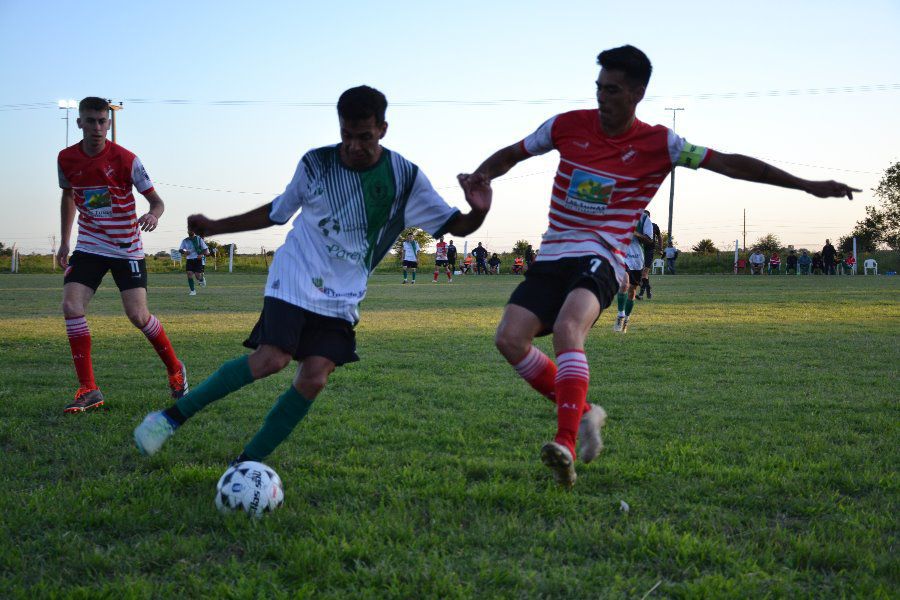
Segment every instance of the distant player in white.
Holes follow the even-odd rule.
[[[625,263],[627,270],[627,277],[617,295],[618,313],[614,327],[614,331],[623,333],[627,332],[630,316],[634,307],[637,290],[641,283],[643,273],[645,257],[644,247],[653,242],[653,233],[652,222],[647,218],[639,219],[630,243],[626,251]]]
[[[189,295],[194,296],[196,293],[194,282],[195,275],[198,282],[202,287],[206,287],[205,272],[205,257],[210,254],[209,248],[205,241],[200,236],[189,230],[188,235],[181,243],[179,250],[183,255],[186,255],[186,272],[190,291]]]
[[[416,282],[416,272],[418,264],[417,256],[420,249],[419,245],[414,239],[412,233],[409,233],[402,245],[403,261],[402,259],[403,271],[403,284],[408,284],[408,269],[412,271],[411,285]]]
[[[293,382],[278,399],[259,430],[235,461],[264,460],[293,430],[325,387],[334,368],[357,359],[354,327],[359,319],[358,307],[366,294],[368,276],[406,227],[417,226],[438,237],[446,231],[465,236],[479,228],[490,206],[492,192],[486,180],[467,187],[466,199],[473,210],[465,214],[447,205],[416,165],[379,144],[388,129],[384,116],[388,102],[381,92],[365,85],[345,91],[338,102],[341,143],[312,150],[304,154],[286,191],[270,203],[243,214],[214,221],[200,214],[188,217],[189,227],[202,236],[260,229],[287,222],[299,210],[284,244],[277,250],[266,282],[264,304],[260,318],[244,345],[254,349],[252,353],[227,362],[197,388],[164,411],[149,414],[133,432],[137,448],[146,454],[155,454],[180,425],[210,403],[260,379],[281,371],[294,359],[299,363]]]

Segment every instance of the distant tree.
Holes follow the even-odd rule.
[[[782,243],[776,235],[772,234],[768,234],[756,240],[756,242],[752,245],[763,253],[767,255],[773,252],[780,252],[782,248]]]
[[[524,257],[526,252],[527,247],[531,244],[526,240],[518,240],[515,244],[512,251],[514,255]]]
[[[1,242],[0,243],[0,256],[11,256],[12,254],[12,248],[7,246]]]
[[[219,242],[218,242],[214,240],[205,240],[209,249],[212,254],[216,254],[217,250],[220,246]]]
[[[702,239],[696,244],[692,247],[692,251],[703,254],[714,254],[718,252],[718,250],[711,239]]]
[[[669,246],[668,232],[666,231],[661,231],[662,244],[662,248],[664,249]],[[673,236],[673,241],[672,245],[673,247],[677,247],[677,241],[676,243]]]
[[[874,191],[882,202],[882,209],[878,210],[872,207],[867,207],[867,216],[880,216],[880,232],[879,241],[894,250],[900,249],[900,161],[892,165],[887,169],[878,186]]]
[[[433,242],[433,237],[425,231],[419,228],[411,227],[403,230],[393,245],[392,250],[396,256],[402,259],[402,243],[405,241],[408,234],[412,232],[414,240],[418,242],[420,248],[425,248]]]

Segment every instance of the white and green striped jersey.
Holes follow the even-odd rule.
[[[344,319],[354,323],[359,320],[358,305],[365,297],[368,275],[386,254],[405,227],[420,227],[437,238],[444,233],[448,222],[459,211],[447,204],[416,165],[384,147],[379,161],[369,169],[358,171],[346,167],[339,158],[339,144],[309,151],[300,160],[293,178],[283,193],[273,201],[270,218],[274,223],[285,224],[296,211],[300,210],[284,243],[276,252],[266,285],[265,295],[285,301],[315,313]]]

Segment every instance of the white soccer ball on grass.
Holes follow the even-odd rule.
[[[271,467],[259,462],[245,461],[229,467],[218,481],[215,502],[217,509],[224,514],[242,510],[254,517],[258,518],[282,505],[284,500],[283,486],[280,477]]]

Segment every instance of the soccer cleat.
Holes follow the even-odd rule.
[[[199,281],[199,284],[200,286],[205,288],[207,286],[207,282],[205,278],[205,276],[203,279]]]
[[[413,280],[409,283],[411,283],[411,285],[417,283],[415,282],[417,281]]]
[[[104,398],[99,389],[79,388],[74,400],[64,408],[64,413],[74,413],[83,412],[98,408],[104,405]]]
[[[174,427],[162,411],[157,411],[149,414],[145,417],[141,424],[136,427],[134,431],[134,439],[136,446],[141,453],[145,455],[152,455],[159,451],[166,440],[174,434]]]
[[[627,331],[629,320],[629,318],[630,317],[626,316],[623,321],[621,329],[621,333],[626,333]]]
[[[622,332],[623,330],[623,325],[625,318],[624,316],[620,315],[618,315],[615,323],[613,327],[613,331],[618,332]]]
[[[189,293],[189,296],[196,296],[197,294],[195,290],[191,290]]]
[[[402,284],[406,284],[408,283],[407,280],[404,279],[402,283]]]
[[[647,292],[647,298],[648,300],[652,299],[652,293],[650,289],[648,287]]]
[[[541,447],[541,459],[544,465],[551,469],[555,482],[560,486],[570,489],[574,486],[577,476],[574,467],[574,461],[571,453],[566,447],[556,442],[550,442]]]
[[[180,362],[181,367],[179,371],[168,376],[168,381],[172,398],[179,399],[187,393],[189,388],[188,384],[186,368],[183,362]]]
[[[578,435],[580,440],[579,458],[585,463],[589,463],[597,457],[603,448],[603,443],[601,435],[601,428],[605,425],[607,418],[607,414],[601,406],[597,405],[591,405],[591,410],[583,414],[580,422]]]

